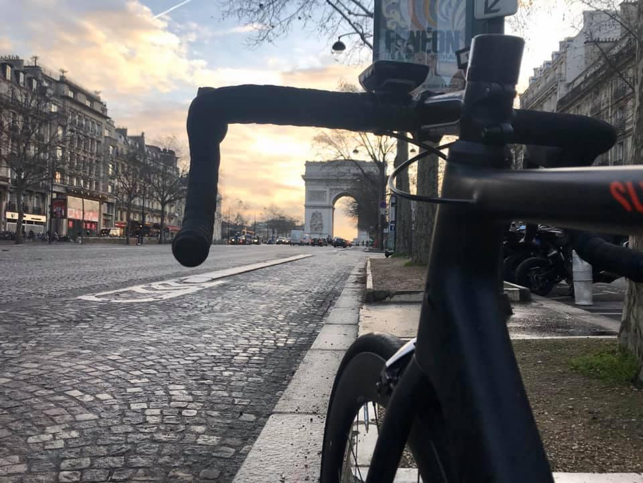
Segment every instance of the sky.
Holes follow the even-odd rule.
[[[0,55],[13,54],[27,59],[39,55],[39,63],[56,72],[62,68],[68,71],[66,75],[90,90],[100,91],[117,126],[126,126],[133,135],[144,131],[148,142],[173,134],[186,144],[185,125],[187,109],[199,86],[217,87],[241,84],[272,84],[335,90],[341,82],[357,83],[357,76],[366,67],[331,53],[332,38],[320,38],[317,34],[297,29],[275,43],[249,49],[247,42],[254,28],[231,20],[222,21],[218,1],[212,0],[0,0],[4,20],[0,33]],[[320,160],[319,148],[313,145],[315,129],[248,125],[232,125],[223,144],[220,188],[224,197],[224,205],[242,200],[249,208],[246,215],[260,219],[270,205],[274,205],[303,222],[304,184],[302,177],[307,160]],[[548,59],[564,37],[575,33],[574,18],[564,2],[541,0],[529,19],[529,28],[519,32],[527,38],[527,48],[523,62],[521,86],[525,87],[532,69]],[[356,234],[355,223],[338,213],[334,235],[353,239]]]

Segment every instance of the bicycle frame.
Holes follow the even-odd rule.
[[[502,218],[487,211],[446,205],[438,208],[415,354],[420,371],[405,372],[399,385],[416,388],[405,397],[421,401],[424,391],[434,392],[439,400],[446,428],[450,456],[459,464],[449,472],[457,475],[456,481],[533,482],[553,481],[549,467],[522,383],[504,318],[499,308],[498,269],[502,252]],[[443,181],[443,197],[474,198],[476,185],[463,183],[463,179],[481,177],[487,167],[458,165],[450,158]],[[372,473],[379,476],[376,481],[393,481],[382,478],[382,472],[397,467],[398,460],[392,461],[402,450],[391,446],[405,443],[409,434],[392,435],[386,417],[371,464]],[[386,414],[398,414],[395,396],[391,402]],[[527,202],[525,198],[506,197],[506,202]],[[408,412],[401,417],[412,422],[416,415]],[[456,150],[449,158],[457,157]],[[375,481],[369,472],[369,481]]]
[[[460,138],[450,149],[442,190],[443,199],[458,203],[439,205],[415,354],[392,395],[372,459],[367,481],[392,482],[406,439],[422,441],[425,434],[436,444],[419,449],[418,465],[421,471],[437,458],[442,464],[439,470],[448,481],[487,482],[552,482],[552,476],[523,386],[504,319],[500,311],[498,271],[501,257],[503,224],[514,218],[572,228],[589,228],[604,232],[627,233],[641,232],[643,227],[643,168],[507,171],[508,142],[567,147],[595,157],[613,145],[616,135],[608,124],[576,116],[524,111],[520,116],[512,109],[523,44],[521,39],[494,35],[475,38],[461,111]],[[191,106],[188,121],[191,162],[185,224],[173,243],[174,256],[185,266],[196,266],[206,259],[211,242],[221,144],[229,123],[265,123],[349,129],[359,131],[411,131],[452,120],[448,113],[408,98],[373,94],[337,93],[270,86],[242,86],[202,90]],[[439,411],[434,422],[425,419]]]

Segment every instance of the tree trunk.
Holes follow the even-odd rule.
[[[131,202],[130,200],[127,204],[126,213],[126,218],[125,239],[125,244],[129,245],[130,243],[130,238],[131,216]]]
[[[413,234],[413,253],[412,258],[413,262],[420,264],[427,264],[428,262],[436,210],[436,205],[424,202],[416,202],[415,223]],[[438,157],[434,155],[430,155],[418,162],[417,181],[417,194],[427,196],[438,196],[438,178],[439,164]],[[431,145],[435,146],[438,144],[430,143]]]
[[[163,244],[164,240],[164,231],[165,223],[164,225],[165,215],[165,208],[166,204],[165,203],[161,203],[161,218],[160,229],[161,227],[159,238],[159,244]]]
[[[398,196],[396,202],[396,215],[395,252],[407,255],[412,255],[413,251],[411,208],[411,201]],[[408,144],[405,140],[398,139],[397,144],[397,153],[394,162],[394,167],[396,168],[408,159]],[[404,170],[396,179],[396,188],[408,192],[410,191],[410,186],[408,170]]]
[[[623,314],[619,337],[619,342],[620,346],[628,350],[637,356],[640,361],[643,362],[643,283],[636,283],[629,280],[623,310]],[[643,236],[630,237],[630,248],[643,251]],[[643,368],[638,376],[639,382],[643,383]]]
[[[18,217],[16,225],[16,231],[15,244],[21,244],[23,241],[22,231],[24,215],[23,202],[23,189],[19,188],[16,191],[17,200],[16,198],[16,208],[18,213]]]
[[[629,281],[625,299],[622,320],[619,336],[619,344],[633,353],[638,357],[639,361],[643,363],[643,283],[636,283]],[[643,105],[641,101],[641,94],[643,87],[643,46],[640,39],[637,44],[636,63],[636,82],[634,116],[634,127],[632,136],[633,152],[631,159],[631,164],[639,164],[643,162]],[[643,1],[639,0],[636,23],[640,36],[643,32]],[[630,248],[643,251],[643,236],[632,236],[630,240]],[[643,368],[639,373],[638,378],[639,382],[643,385]]]
[[[387,181],[386,170],[386,164],[382,167],[384,168],[380,167],[380,181],[377,212],[378,213],[377,234],[378,239],[377,242],[377,246],[378,250],[384,251],[386,247],[384,245],[384,227],[386,220],[386,216],[382,213],[382,209],[380,205],[381,202],[386,200],[386,185]]]

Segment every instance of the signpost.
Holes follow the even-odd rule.
[[[516,14],[518,9],[518,0],[475,0],[475,18],[479,20],[509,16]]]
[[[464,87],[464,73],[462,69],[462,61],[474,35],[485,33],[504,33],[504,17],[514,15],[518,8],[518,0],[375,0],[373,61],[388,60],[425,64],[430,68],[428,77],[419,90],[427,89],[439,92],[459,90]]]

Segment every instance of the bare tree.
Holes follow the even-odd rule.
[[[284,37],[296,27],[316,31],[319,35],[327,38],[346,33],[343,29],[356,34],[359,40],[355,47],[367,46],[372,49],[372,38],[374,10],[374,0],[309,0],[305,1],[285,0],[240,0],[232,2],[220,0],[223,18],[235,18],[253,30],[250,42],[250,46],[256,46],[267,42],[272,43],[278,39]]]
[[[619,336],[620,345],[632,351],[643,364],[643,284],[629,281],[625,301]],[[643,163],[643,105],[641,98],[643,87],[643,43],[639,40],[643,38],[643,1],[638,0],[635,23],[636,27],[636,44],[635,79],[634,125],[632,137],[633,141],[633,154],[631,158],[631,163]],[[636,236],[630,238],[630,246],[634,249],[643,251],[643,236]],[[638,376],[639,383],[643,383],[643,367]]]
[[[355,178],[354,182],[362,185],[360,191],[371,191],[376,196],[372,197],[377,200],[374,209],[379,211],[378,202],[386,199],[387,169],[395,154],[397,141],[389,137],[346,131],[335,130],[331,131],[322,131],[314,137],[314,142],[321,150],[322,158],[329,160],[351,160],[359,173]],[[373,163],[377,170],[377,175],[373,176],[365,167],[362,162],[354,160],[355,155],[361,155],[365,153],[369,163]],[[378,214],[376,226],[376,237],[378,247],[382,247],[383,237],[383,221]],[[358,204],[364,204],[366,200],[356,200]],[[367,185],[370,190],[365,190]]]
[[[134,202],[143,192],[146,188],[147,172],[148,168],[139,154],[135,152],[130,152],[123,161],[115,165],[112,174],[112,178],[114,182],[114,193],[120,205],[125,207],[126,215],[125,243],[130,244],[131,215]]]
[[[411,201],[397,196],[396,206],[395,251],[400,254],[413,255],[413,243],[412,216]],[[408,159],[408,142],[400,140],[397,146],[397,151],[394,162],[395,169]],[[396,188],[408,192],[410,191],[410,181],[408,169],[406,170],[396,178]]]
[[[170,205],[185,198],[187,190],[187,171],[180,169],[177,165],[177,161],[180,156],[179,146],[175,136],[170,136],[159,141],[156,145],[163,150],[158,162],[149,165],[148,190],[149,197],[160,204],[161,210],[161,220],[160,227],[159,244],[164,243],[165,220],[166,208]]]
[[[275,205],[271,205],[263,209],[265,212],[265,218],[264,222],[269,230],[270,230],[271,236],[289,236],[290,232],[300,224],[296,218],[286,215],[283,210]]]
[[[37,189],[46,190],[45,183],[57,176],[61,176],[65,166],[66,158],[65,150],[68,118],[66,112],[60,108],[54,99],[53,92],[44,86],[34,84],[32,88],[20,88],[12,87],[6,92],[0,93],[0,161],[10,168],[12,175],[12,183],[16,197],[16,209],[18,216],[16,227],[16,244],[22,243],[22,229],[25,212],[23,198],[28,191]]]

